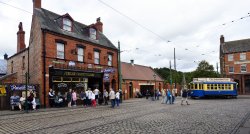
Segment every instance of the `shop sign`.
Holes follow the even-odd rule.
[[[0,85],[0,96],[6,96],[6,90],[4,85]]]
[[[69,61],[69,66],[75,66],[75,62],[73,61]]]
[[[89,68],[93,68],[92,65],[93,64],[88,64],[87,68],[88,67]]]
[[[64,62],[60,61],[52,61],[53,63],[58,64],[64,64]]]
[[[58,88],[66,88],[67,86],[67,84],[63,83],[59,83],[58,86]]]
[[[109,74],[108,73],[104,73],[104,74],[103,78],[104,82],[109,82],[110,81]]]
[[[84,87],[86,86],[82,83],[78,83],[77,82],[76,87]]]
[[[26,85],[22,84],[17,84],[19,85],[13,84],[11,86],[10,84],[10,89],[14,91],[21,91],[26,90]],[[36,90],[36,89],[34,85],[27,85],[27,90]]]
[[[107,68],[102,71],[105,73],[114,73],[115,71],[115,69],[113,68]]]

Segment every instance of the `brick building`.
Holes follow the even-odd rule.
[[[221,74],[225,77],[231,78],[238,83],[238,93],[241,94],[250,94],[250,39],[245,39],[233,41],[227,41],[226,43],[223,34],[220,38],[220,67]]]
[[[23,83],[23,74],[28,71],[29,77],[29,84],[38,84],[40,87],[39,95],[42,105],[48,104],[48,94],[49,88],[53,88],[57,92],[61,92],[63,95],[70,88],[77,90],[77,92],[89,88],[93,89],[97,87],[102,91],[105,87],[107,89],[111,88],[118,89],[118,73],[117,69],[118,63],[117,58],[118,54],[118,50],[103,33],[103,24],[99,18],[97,18],[96,23],[89,25],[85,25],[76,21],[67,13],[63,15],[59,15],[45,9],[41,8],[41,0],[33,0],[33,12],[31,30],[30,34],[29,47],[26,49],[24,42],[24,34],[21,23],[19,26],[18,38],[17,53],[8,59],[8,73],[17,73],[18,82]]]
[[[124,95],[123,97],[126,99],[130,98],[134,98],[136,96],[136,92],[141,92],[144,97],[146,93],[146,90],[150,90],[151,93],[153,93],[153,90],[156,89],[163,89],[163,84],[164,80],[150,67],[139,65],[134,64],[134,62],[132,59],[130,63],[121,62],[121,71],[123,83],[122,81],[122,87]]]

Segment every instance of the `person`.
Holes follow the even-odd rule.
[[[161,94],[158,88],[156,92],[157,96],[157,99],[158,101]]]
[[[72,93],[72,89],[68,89],[70,90],[68,91],[66,96],[68,104],[68,107],[71,107],[72,96],[71,91]]]
[[[117,107],[119,107],[120,99],[120,95],[119,91],[117,91],[115,96],[116,96],[115,100],[116,100]]]
[[[147,100],[150,95],[150,93],[148,89],[147,88],[146,94],[146,98]]]
[[[96,102],[98,102],[99,94],[99,89],[96,87],[95,91],[94,89],[95,98]]]
[[[175,89],[173,89],[172,92],[172,104],[174,104],[175,98]]]
[[[51,108],[52,106],[53,108],[54,104],[55,95],[52,89],[50,87],[49,96],[49,104]]]
[[[115,96],[116,98],[115,93],[114,91],[111,87],[109,95],[111,102],[111,107],[114,108],[115,104]]]
[[[120,97],[120,103],[122,103],[122,89],[119,89]]]
[[[166,100],[166,97],[165,99],[166,95],[165,89],[162,89],[162,99],[161,103],[164,104]]]
[[[86,106],[86,92],[85,91],[81,91],[80,96],[80,98],[82,101],[83,106]]]
[[[91,106],[96,107],[96,98],[94,97],[96,97],[94,93],[92,93],[92,90],[90,95],[91,97]]]
[[[73,90],[72,95],[73,106],[76,106],[77,96],[75,90]]]
[[[17,106],[19,107],[20,103],[20,98],[17,94],[16,96],[16,93],[12,93],[14,94],[10,97],[11,109],[14,110],[14,107]],[[21,109],[20,108],[20,110],[21,110]]]
[[[187,105],[191,105],[188,103],[188,90],[184,88],[183,90],[182,88],[182,93],[181,97],[182,95],[181,105],[183,105],[183,101],[185,100],[187,104]]]
[[[28,101],[31,105],[33,110],[36,110],[36,105],[35,98],[34,94],[32,90],[30,90],[30,94],[27,100],[28,100]]]
[[[103,100],[104,96],[103,98],[103,93],[101,92],[99,93],[98,104],[101,105],[102,105],[104,98]]]
[[[56,107],[62,107],[63,105],[63,98],[60,92],[58,92],[56,96],[55,94],[55,100],[54,98],[55,102],[54,100],[55,103],[54,103]]]
[[[169,100],[169,104],[172,104],[172,97],[171,93],[169,89],[167,89],[167,93],[166,94],[167,98],[166,103],[167,104]]]
[[[25,100],[26,100],[24,96],[22,94],[22,98],[21,96],[19,106],[20,111],[24,109],[23,108],[25,105]]]
[[[104,93],[103,94],[105,105],[108,105],[108,93],[106,89],[104,89]]]

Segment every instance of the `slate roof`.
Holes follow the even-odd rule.
[[[250,51],[250,39],[242,39],[244,40],[240,40],[225,42],[225,44],[223,44],[223,53],[232,53],[243,52]]]
[[[89,26],[83,24],[76,21],[73,21],[73,31],[68,31],[64,30],[60,27],[61,23],[61,20],[63,15],[59,15],[57,14],[42,8],[36,8],[34,11],[34,15],[35,15],[39,18],[41,26],[41,28],[47,30],[57,33],[72,37],[82,40],[94,43],[99,45],[117,50],[117,49],[106,36],[102,33],[98,31],[97,32],[98,36],[98,40],[90,39],[90,38],[86,32],[86,28]]]
[[[0,74],[7,74],[7,60],[1,59],[0,60]]]
[[[131,63],[129,63],[121,62],[121,69],[122,75],[122,79],[137,80],[149,80],[153,81],[154,79],[153,75],[156,74],[156,80],[159,81],[165,81],[150,67],[139,65],[134,64],[133,66]]]

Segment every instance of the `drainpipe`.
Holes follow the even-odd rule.
[[[45,44],[46,39],[45,41],[46,37],[46,33],[43,29],[42,31],[43,35],[43,53],[42,51],[43,57],[43,86],[44,90],[43,88],[44,95],[43,93],[44,101],[44,108],[46,108],[46,63],[45,59],[46,55],[45,46],[46,42]]]

